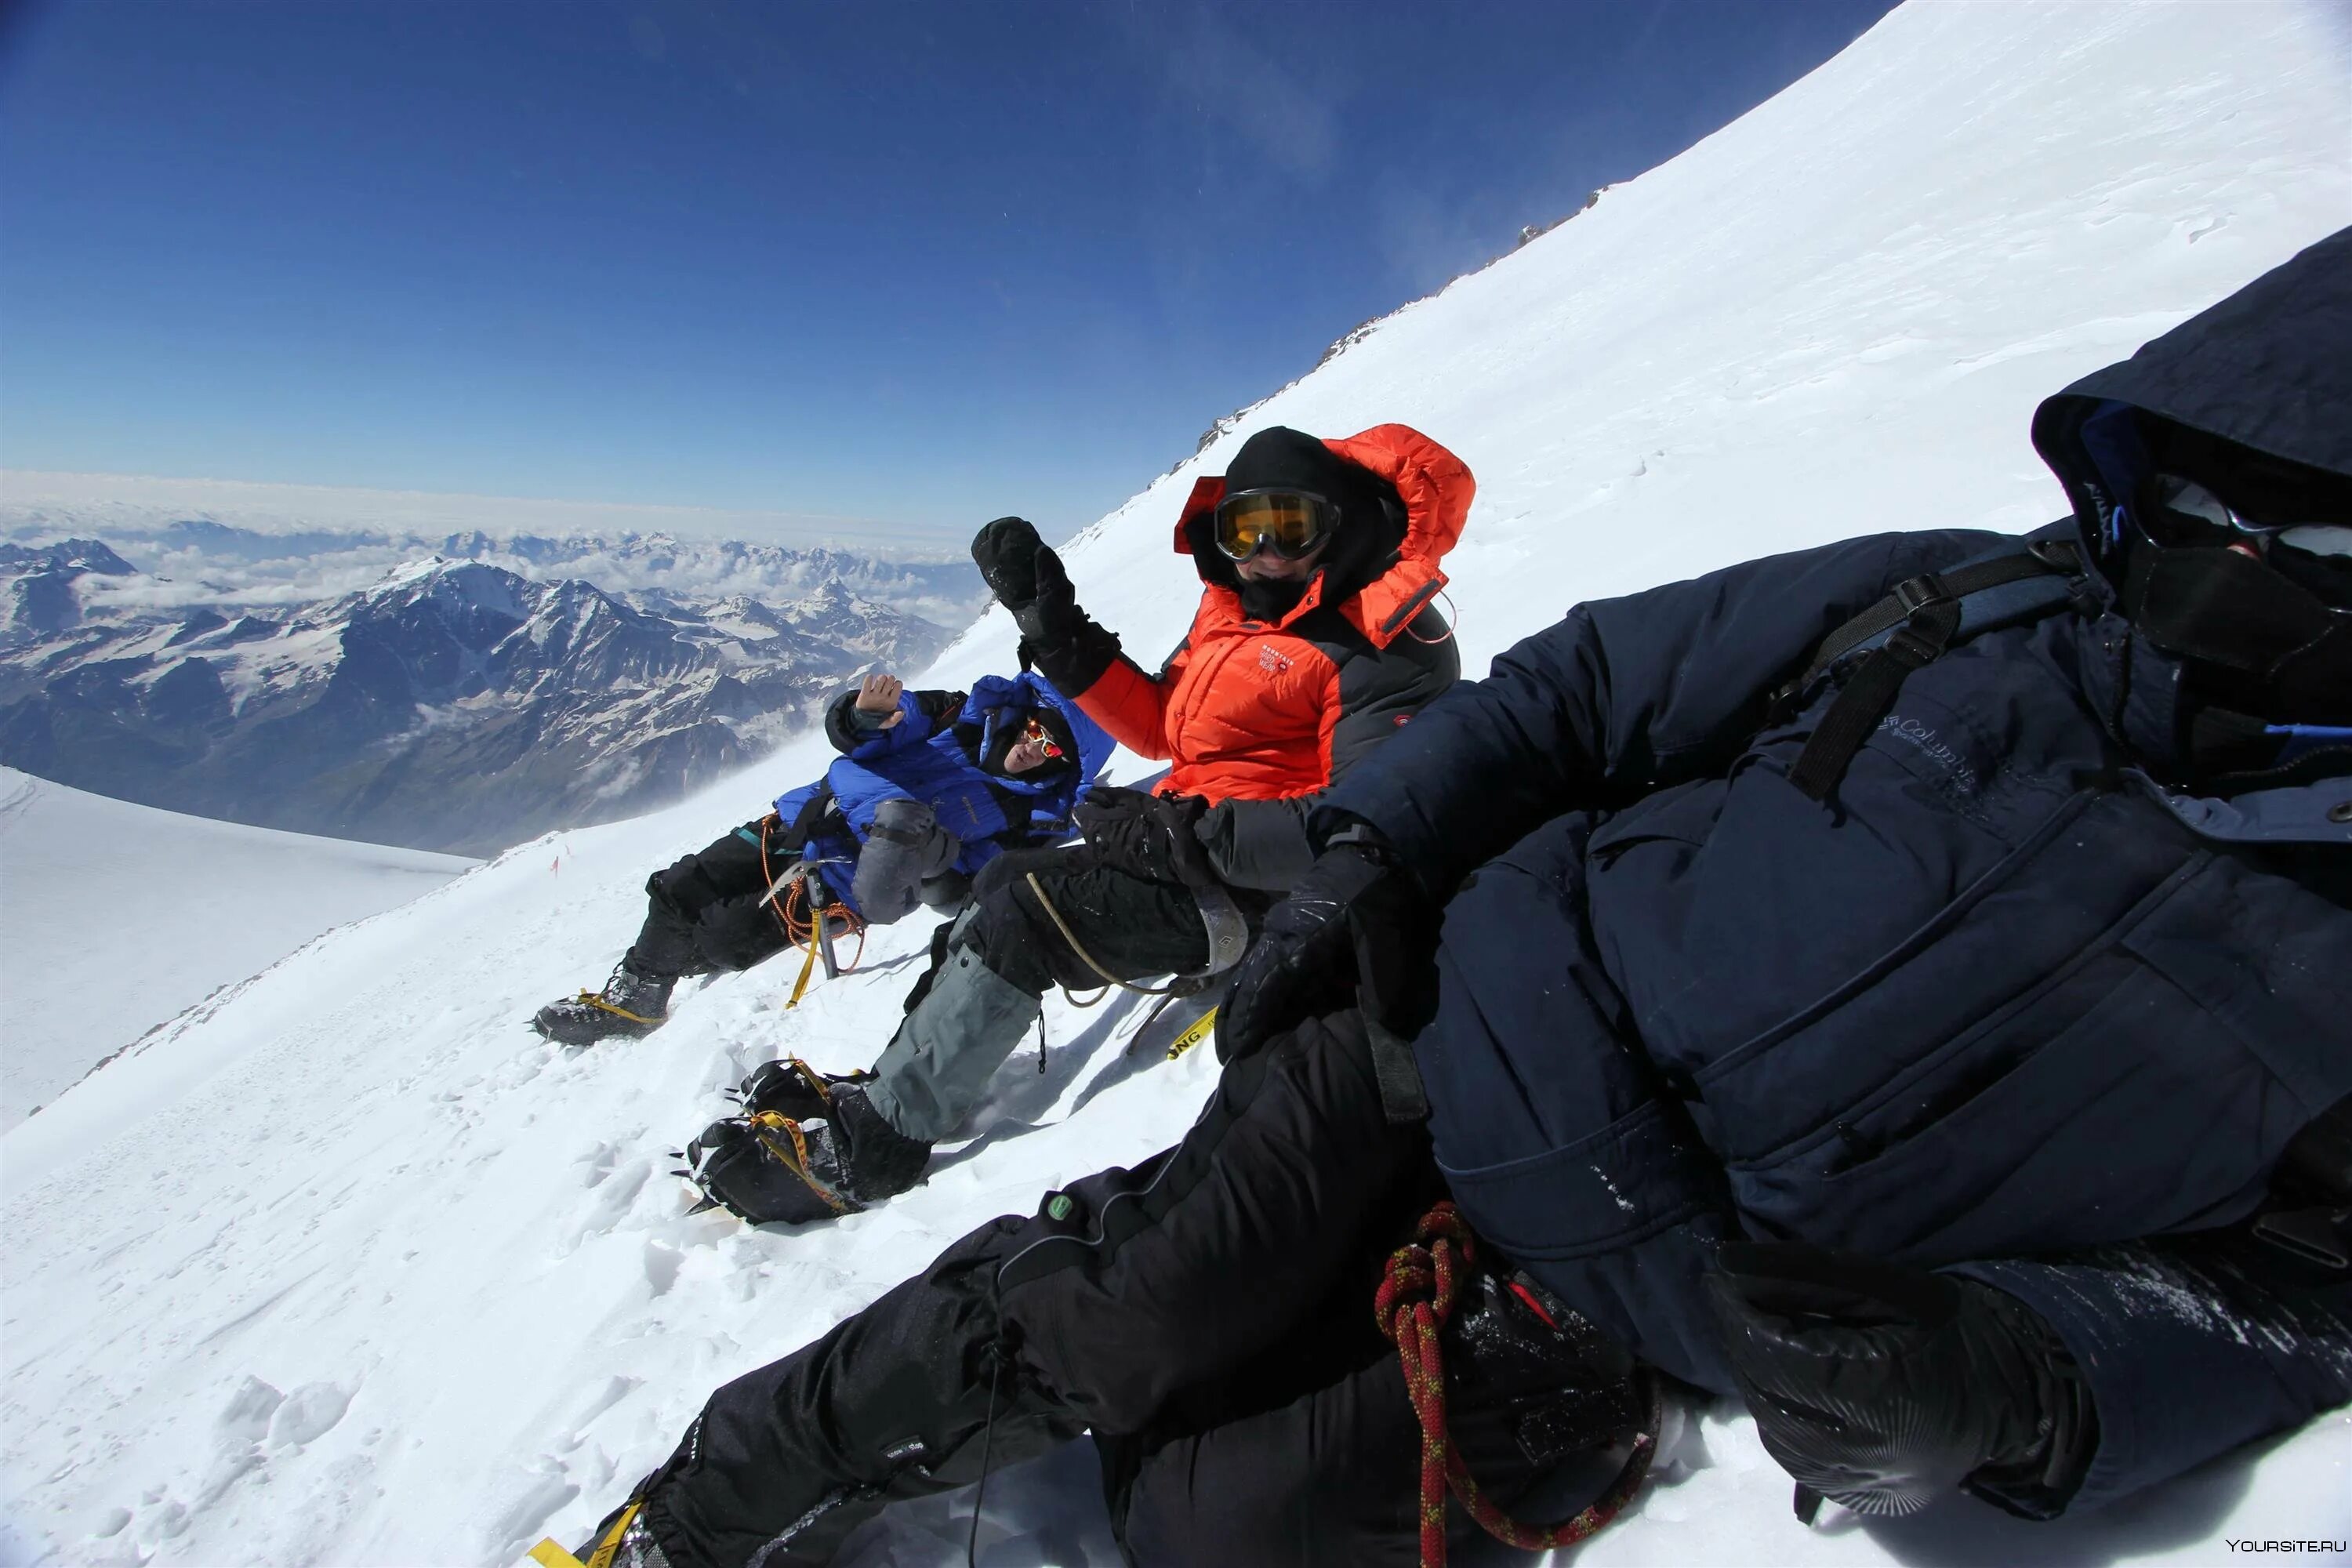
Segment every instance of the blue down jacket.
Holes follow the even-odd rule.
[[[2305,761],[2293,785],[2206,800],[2182,754],[2191,704],[2182,668],[2135,635],[2099,574],[2054,615],[1969,639],[1912,674],[1825,804],[1792,787],[1787,774],[1851,665],[1832,668],[1775,722],[1769,694],[1803,670],[1826,635],[1908,579],[2016,542],[1981,532],[1925,532],[1863,538],[1579,608],[1435,703],[1330,792],[1319,828],[1347,814],[1376,825],[1446,908],[1436,1021],[1414,1043],[1444,1174],[1477,1229],[1657,1365],[1711,1388],[1730,1388],[1699,1283],[1724,1237],[1796,1238],[1982,1275],[2039,1308],[2085,1365],[2100,1411],[2100,1450],[2080,1503],[2126,1492],[2337,1399],[2284,1347],[2219,1326],[2143,1329],[2147,1307],[2031,1256],[2239,1221],[2261,1204],[2284,1144],[2352,1084],[2352,749]],[[2036,437],[2083,511],[2072,526],[2095,553],[2102,543],[2079,425],[2118,402],[2339,473],[2352,473],[2352,243],[2340,237],[2247,290],[2045,405]]]
[[[1007,847],[1054,842],[1068,834],[1072,809],[1108,763],[1116,745],[1101,728],[1034,671],[1013,677],[983,676],[958,706],[953,693],[904,691],[900,698],[901,721],[887,730],[861,732],[848,720],[855,691],[844,691],[827,709],[826,733],[843,752],[822,778],[777,798],[775,811],[789,825],[820,789],[829,787],[838,813],[826,815],[806,853],[829,861],[823,872],[835,895],[855,909],[850,891],[856,858],[883,802],[897,797],[927,803],[961,847],[953,868],[971,876]],[[1016,777],[982,765],[1002,753],[1033,716],[1041,718],[1077,764]]]

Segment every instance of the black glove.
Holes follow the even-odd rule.
[[[1194,888],[1220,885],[1193,826],[1207,807],[1203,798],[1189,795],[1160,795],[1116,786],[1097,786],[1076,804],[1072,812],[1086,840],[1108,862],[1150,880]]]
[[[2057,1335],[2022,1302],[1980,1283],[1802,1245],[1736,1242],[1724,1247],[1708,1284],[1731,1363],[1767,1449],[1799,1483],[1799,1511],[1809,1518],[1808,1493],[1820,1494],[1865,1515],[1905,1515],[1962,1486],[2011,1512],[2041,1519],[2057,1514],[2079,1486],[2096,1446],[2095,1423],[2087,1388]]]
[[[1216,1037],[1221,1061],[1255,1052],[1275,1035],[1306,1019],[1356,1004],[1370,1021],[1407,1042],[1427,1023],[1434,1009],[1438,909],[1384,845],[1367,840],[1335,844],[1325,851],[1283,902],[1269,912],[1261,933],[1238,967],[1221,1004]]]
[[[1034,665],[1065,695],[1075,697],[1087,689],[1118,655],[1119,641],[1079,609],[1073,586],[1056,552],[1041,541],[1033,525],[1014,516],[986,523],[972,542],[971,553],[992,594],[1010,610],[1022,635],[1021,655],[1024,669]]]
[[[1037,597],[1036,558],[1041,552],[1050,553],[1032,523],[1021,518],[1007,516],[984,524],[973,540],[970,551],[983,578],[997,599],[1016,615]]]

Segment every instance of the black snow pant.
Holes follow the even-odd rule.
[[[646,885],[649,906],[640,933],[623,962],[635,973],[661,978],[748,969],[789,945],[779,919],[761,900],[771,879],[760,847],[763,819],[755,819],[651,876]],[[772,849],[766,859],[779,875],[796,857]]]
[[[1198,900],[1185,886],[1143,879],[1085,843],[1063,847],[1009,851],[988,863],[974,880],[972,899],[978,913],[958,934],[990,970],[1025,992],[1040,994],[1057,984],[1089,992],[1104,981],[1073,949],[1027,879],[1033,874],[1087,954],[1121,981],[1186,973],[1206,963],[1207,940]],[[1266,907],[1264,895],[1235,894],[1254,916]]]
[[[1048,1195],[1036,1216],[995,1219],[812,1345],[719,1389],[644,1496],[649,1525],[676,1568],[827,1563],[846,1534],[887,1502],[957,1487],[1003,1467],[1091,1431],[1100,1447],[1113,1521],[1135,1564],[1404,1565],[1418,1562],[1418,1432],[1392,1351],[1374,1327],[1371,1303],[1383,1260],[1440,1190],[1423,1129],[1387,1122],[1360,1021],[1347,1013],[1307,1024],[1227,1068],[1202,1114],[1181,1143],[1131,1170],[1111,1169]],[[1464,1459],[1507,1508],[1538,1483],[1507,1428],[1457,1410],[1449,1421]]]

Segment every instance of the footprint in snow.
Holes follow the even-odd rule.
[[[353,1396],[352,1393],[327,1381],[302,1384],[283,1399],[269,1421],[266,1446],[272,1449],[300,1449],[336,1426],[343,1418]]]
[[[679,1250],[648,1239],[645,1248],[644,1264],[651,1299],[658,1299],[667,1294],[677,1282],[683,1264],[683,1255]]]

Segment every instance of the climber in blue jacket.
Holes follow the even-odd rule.
[[[684,975],[747,969],[790,945],[784,899],[771,889],[795,862],[812,862],[834,904],[869,925],[892,923],[921,905],[949,910],[962,904],[974,873],[1006,848],[1055,843],[1068,833],[1072,810],[1108,759],[1115,743],[1091,719],[1034,672],[981,678],[971,691],[908,690],[890,674],[872,674],[827,705],[824,732],[841,754],[822,777],[779,796],[768,816],[745,824],[647,879],[648,912],[638,937],[603,988],[541,1007],[533,1022],[540,1034],[572,1045],[646,1034],[665,1021],[670,991]]]

